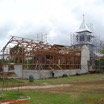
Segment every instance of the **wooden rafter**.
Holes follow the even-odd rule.
[[[38,42],[31,39],[24,38],[13,36],[12,37],[7,43],[2,50],[2,52],[6,52],[5,51],[6,49],[9,44],[13,44],[17,46],[22,48],[22,53],[20,55],[16,54],[14,54],[10,57],[16,57],[18,59],[18,63],[20,63],[20,60],[22,60],[22,64],[24,65],[28,65],[32,67],[33,67],[33,69],[39,68],[39,65],[41,65],[42,69],[49,69],[51,67],[53,69],[57,69],[59,65],[61,67],[59,68],[66,69],[71,69],[80,68],[81,54],[81,49],[75,48],[70,48],[69,46],[57,45],[51,45],[46,43],[46,44],[42,42]],[[26,59],[27,60],[29,61],[31,58],[32,62],[31,63],[27,63]],[[4,53],[2,54],[5,55]]]

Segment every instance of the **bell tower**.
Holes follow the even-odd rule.
[[[77,33],[76,38],[76,43],[80,45],[85,45],[92,44],[92,39],[93,37],[92,32],[89,28],[85,22],[85,16],[83,14],[83,19],[79,29],[76,33]]]
[[[94,62],[95,64],[94,60],[95,54],[94,56],[94,51],[93,38],[94,38],[93,33],[87,25],[85,21],[85,17],[83,14],[83,19],[79,29],[76,33],[76,46],[81,47],[85,45],[89,48],[90,54],[89,53],[90,57],[90,61],[87,63],[91,66],[94,66]]]

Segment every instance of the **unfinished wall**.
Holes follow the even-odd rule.
[[[28,79],[31,74],[34,78],[35,79],[48,78],[50,77],[50,70],[23,70],[23,78],[24,78]]]
[[[28,79],[30,75],[33,75],[34,79],[48,78],[52,78],[52,70],[21,70],[23,69],[22,65],[14,65],[14,73],[15,73],[17,77],[22,78]],[[74,70],[76,69],[70,69],[72,70],[65,69],[67,70],[53,70],[54,74],[54,77],[61,77],[65,74],[69,76],[71,75],[82,74],[86,73],[86,69],[84,72],[84,69],[80,69],[82,70],[78,69]],[[5,72],[8,72],[8,65],[5,65],[4,68]]]
[[[6,49],[9,44],[13,45],[12,46],[12,48],[10,48],[10,57],[12,61],[19,65],[14,65],[14,71],[17,76],[21,78],[29,78],[29,75],[33,75],[35,79],[46,78],[52,77],[51,72],[53,69],[55,74],[54,76],[57,77],[59,77],[63,75],[63,74],[72,75],[78,74],[85,73],[88,71],[88,61],[90,60],[89,57],[89,50],[87,46],[86,45],[82,47],[82,49],[81,51],[81,47],[72,47],[61,45],[54,45],[46,44],[40,41],[40,42],[29,39],[18,37],[12,36],[12,37],[7,43],[2,50],[4,58],[6,54]],[[5,67],[5,71],[8,71],[8,69],[9,68]]]
[[[52,77],[52,70],[23,70],[23,78],[24,78],[28,79],[29,77],[29,75],[33,75],[34,79],[47,78],[51,78]],[[61,77],[65,74],[69,76],[71,75],[82,74],[87,73],[85,72],[77,69],[75,70],[63,70],[65,71],[61,70],[55,70],[53,71],[54,73],[54,77]]]

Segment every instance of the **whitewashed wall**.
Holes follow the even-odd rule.
[[[14,65],[14,72],[16,75],[17,76],[20,78],[24,77],[23,76],[23,69],[22,71],[23,67],[22,65]]]
[[[29,77],[29,75],[33,75],[34,79],[47,78],[51,78],[52,76],[51,71],[53,70],[39,70],[41,71],[37,70],[23,70],[23,78],[24,78],[28,79]],[[63,70],[65,71],[61,70],[54,70],[54,77],[60,77],[64,75],[62,74],[65,74],[69,76],[72,75],[76,75],[78,72],[80,75],[81,71],[80,73],[81,70],[77,69],[78,70]]]
[[[14,65],[14,73],[15,73],[17,77],[22,78],[28,79],[30,75],[33,75],[34,79],[49,78],[53,77],[52,76],[52,75],[51,71],[53,70],[21,70],[23,69],[22,65]],[[71,75],[82,74],[87,72],[83,70],[85,69],[80,69],[82,70],[78,69],[74,70],[75,69],[70,70],[66,69],[67,70],[56,70],[52,71],[54,72],[54,77],[60,77],[64,75],[62,74],[65,74],[69,76]],[[8,72],[8,66],[7,64],[4,68],[5,72]]]
[[[80,73],[84,73],[88,72],[88,61],[90,61],[90,51],[88,47],[89,46],[84,45],[83,47],[82,45],[81,58],[81,69]]]

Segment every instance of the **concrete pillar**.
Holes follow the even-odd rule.
[[[4,72],[8,72],[9,70],[9,69],[8,65],[3,65],[3,70]]]
[[[88,61],[90,61],[90,52],[88,46],[84,45],[83,47],[82,45],[81,58],[81,69],[80,73],[87,73],[88,71]]]

